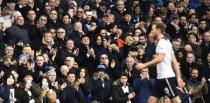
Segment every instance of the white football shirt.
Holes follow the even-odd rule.
[[[175,74],[172,67],[172,57],[174,53],[171,42],[170,43],[169,39],[164,38],[160,39],[157,45],[156,50],[157,55],[158,53],[162,53],[165,54],[164,60],[161,62],[157,64],[157,79],[162,79],[166,78],[175,77]]]

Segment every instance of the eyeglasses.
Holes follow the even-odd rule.
[[[204,23],[199,23],[202,24],[207,24],[203,22]]]
[[[108,34],[106,33],[100,33],[103,34]]]
[[[61,31],[56,32],[60,34],[63,33],[65,33]]]
[[[141,32],[135,32],[135,34],[141,34]]]
[[[28,13],[28,15],[35,15],[35,13]]]
[[[119,6],[124,5],[123,3],[119,4],[121,3],[115,5]]]
[[[77,11],[77,13],[85,13],[82,11]]]
[[[109,59],[106,57],[101,57],[101,59]]]
[[[144,72],[149,72],[147,71],[141,71]]]
[[[39,19],[42,21],[47,21],[47,19]]]
[[[51,35],[44,35],[44,37],[51,37]]]
[[[91,24],[90,26],[97,26],[95,24]]]
[[[55,75],[48,75],[51,76],[57,76]]]
[[[5,49],[8,51],[14,51],[14,49]]]
[[[57,15],[57,13],[51,13],[49,14]]]
[[[67,59],[66,61],[73,61],[68,59]]]

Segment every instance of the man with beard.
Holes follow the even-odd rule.
[[[203,77],[201,81],[201,82],[197,80],[199,72],[200,71],[196,68],[194,68],[191,70],[191,74],[190,74],[191,76],[189,80],[187,80],[186,84],[187,88],[189,91],[189,93],[192,99],[192,103],[204,103],[203,93],[204,95],[207,94],[208,90],[208,88],[206,83],[206,79]]]
[[[187,17],[185,16],[181,16],[180,18],[179,25],[180,29],[178,34],[180,38],[184,38],[182,39],[187,40],[187,35],[186,35],[188,31],[189,26],[187,22]]]
[[[146,35],[141,34],[139,37],[139,41],[140,45],[142,45],[144,47],[145,51],[145,58],[146,56],[145,61],[148,61],[152,59],[154,54],[155,54],[155,48],[154,50],[155,46],[154,43],[148,42],[147,43],[147,39]]]

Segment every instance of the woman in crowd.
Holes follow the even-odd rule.
[[[16,82],[18,82],[14,79],[16,78],[11,74],[9,74],[5,79],[4,83],[2,85],[1,83],[0,90],[0,96],[4,101],[6,103],[13,103],[17,101],[16,96],[17,95],[15,95],[17,91],[16,92],[17,86]]]
[[[43,53],[50,53],[50,52],[53,47],[55,43],[54,44],[54,39],[52,33],[48,32],[44,33],[42,40],[42,45],[40,49]]]
[[[86,98],[85,97],[84,102],[86,102],[91,101],[92,97],[91,99],[92,95],[91,92],[91,88],[89,76],[87,68],[83,67],[81,68],[80,68],[77,81],[79,85],[79,86],[84,94],[84,95]]]

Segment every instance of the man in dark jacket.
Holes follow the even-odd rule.
[[[54,28],[58,28],[58,27],[60,23],[60,21],[58,19],[58,15],[59,15],[57,11],[55,10],[51,10],[49,16],[49,21],[48,21],[46,26],[48,27],[46,28],[52,28],[50,27]]]
[[[203,0],[203,1],[202,5],[197,8],[197,14],[198,18],[202,18],[204,16],[210,5],[210,1],[208,0]]]
[[[181,65],[181,71],[183,75],[186,79],[189,79],[190,77],[190,72],[193,67],[197,67],[196,63],[195,62],[195,55],[192,53],[187,53],[186,55],[186,59]]]
[[[68,75],[67,76],[67,84],[63,91],[62,90],[60,99],[61,103],[84,103],[82,102],[83,98],[83,94],[81,90],[81,88],[79,88],[78,83],[76,81],[76,73],[73,71],[69,71]]]
[[[94,59],[95,61],[95,52],[93,48],[92,46],[91,48],[90,42],[90,38],[86,35],[85,34],[82,38],[81,42],[82,44],[80,48],[79,47],[79,52],[78,59],[79,57],[78,62],[78,63],[80,67],[84,66],[82,67],[87,67],[88,70],[90,74],[93,74],[95,70],[94,69],[95,65],[94,61],[95,63]]]
[[[145,61],[144,62],[150,61],[153,57],[153,56],[155,53],[155,44],[150,42],[148,42],[147,37],[146,35],[140,35],[139,38],[139,44],[143,46],[145,49]]]
[[[115,20],[117,23],[121,21],[122,21],[122,19],[126,11],[125,4],[126,3],[122,0],[117,0],[115,6],[114,7],[111,11],[112,14],[114,14]]]
[[[73,30],[70,36],[68,37],[71,38],[73,40],[74,40],[76,46],[79,47],[81,44],[80,40],[81,42],[81,37],[86,34],[84,33],[82,23],[78,21],[79,22],[75,22],[73,26]]]
[[[101,18],[106,15],[107,15],[107,11],[109,7],[108,3],[105,1],[101,1],[98,7],[97,8],[97,13],[99,18]]]
[[[27,5],[25,1],[21,0],[16,0],[16,5],[15,10],[20,11],[24,18],[26,18],[27,14],[27,13],[30,9],[31,7],[28,5]]]
[[[179,23],[179,16],[177,15],[173,15],[171,18],[171,22],[168,23],[166,29],[166,33],[168,33],[173,40],[175,38],[178,37],[178,35],[180,28],[178,25]]]
[[[187,79],[186,86],[189,91],[189,93],[192,99],[192,103],[204,103],[204,100],[203,95],[206,95],[208,93],[208,89],[206,81],[208,81],[203,77],[201,81],[201,82],[197,80],[198,78],[199,70],[196,68],[192,68],[191,73],[190,71],[191,75],[190,73],[190,78],[188,81]]]
[[[208,31],[207,31],[203,34],[204,40],[201,44],[200,47],[201,45],[202,51],[202,56],[204,60],[205,60],[207,56],[209,51],[210,51],[210,32]]]
[[[124,72],[122,72],[120,77],[119,80],[117,80],[116,86],[113,87],[112,92],[113,103],[134,103],[135,92],[134,92],[133,88],[128,85],[128,77],[126,73]]]
[[[208,86],[210,88],[210,55],[210,51],[207,56],[207,62],[205,62],[202,66],[201,70],[200,71],[201,76],[206,78],[207,81],[206,82]],[[210,97],[209,99],[210,95],[210,89],[208,90],[208,94],[206,95],[204,95],[205,102],[208,103],[210,102]]]
[[[200,73],[201,76],[207,78],[205,79],[210,79],[210,51],[207,55],[206,59],[207,59],[205,63],[201,66]]]
[[[125,68],[124,66],[123,70],[128,76],[128,81],[131,85],[132,84],[134,79],[139,73],[139,70],[138,72],[134,66],[135,62],[135,61],[133,57],[127,57],[125,61]]]
[[[98,65],[97,69],[97,73],[96,74],[93,78],[94,79],[93,82],[93,88],[92,86],[93,94],[93,102],[107,103],[111,103],[108,101],[110,100],[109,96],[110,97],[111,88],[112,86],[112,82],[108,75],[107,73],[106,75],[106,69],[104,65]]]
[[[15,20],[15,24],[14,25],[10,27],[5,30],[5,34],[6,34],[4,39],[6,43],[10,42],[11,41],[15,43],[21,40],[22,41],[24,42],[22,43],[30,44],[29,35],[26,29],[23,27],[24,23],[24,18],[21,16],[20,16]]]
[[[31,40],[31,47],[35,50],[37,50],[41,45],[42,33],[40,33],[39,29],[36,27],[35,20],[37,16],[36,17],[36,13],[35,10],[29,10],[27,13],[27,18],[25,22],[25,26],[24,26],[27,31],[28,31],[30,42]]]
[[[155,79],[151,78],[150,78],[148,69],[146,68],[147,69],[143,69],[140,74],[141,75],[139,75],[134,79],[133,86],[136,93],[137,94],[135,98],[136,102],[137,103],[147,103],[147,101],[149,97],[151,94],[151,92],[155,82]]]
[[[184,40],[187,40],[187,35],[186,35],[188,31],[189,27],[187,26],[189,26],[187,21],[187,17],[185,16],[180,16],[179,27],[180,27],[178,35],[180,35],[178,36]]]
[[[135,25],[132,23],[131,22],[132,15],[129,13],[125,13],[124,18],[123,16],[124,20],[123,18],[122,22],[119,23],[120,27],[121,28],[122,28],[125,33],[126,33],[133,30]],[[128,29],[128,27],[129,27],[129,28]]]

